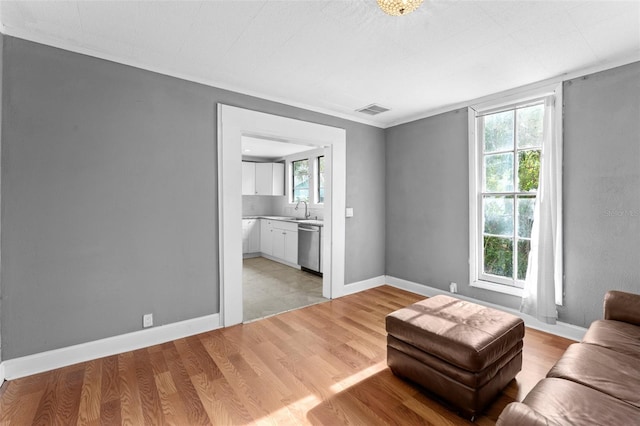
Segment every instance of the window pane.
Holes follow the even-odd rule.
[[[294,201],[307,201],[308,203],[309,197],[309,190],[307,189],[298,188],[295,192],[295,196]]]
[[[541,151],[537,150],[528,150],[518,152],[518,183],[519,191],[524,192],[536,191],[538,189],[540,168],[540,161]]]
[[[292,174],[293,172],[292,181],[292,201],[309,201],[309,160],[292,161]]]
[[[543,124],[544,106],[543,104],[517,109],[517,128],[516,135],[517,147],[519,148],[542,147],[543,129]]]
[[[531,238],[531,231],[533,223],[533,219],[535,200],[535,196],[520,196],[517,198],[518,208],[518,237]]]
[[[324,190],[325,186],[324,179],[324,171],[325,157],[321,155],[318,159],[318,203],[324,203]]]
[[[513,196],[504,196],[500,197],[488,196],[483,197],[484,227],[484,234],[499,235],[512,237],[513,233],[514,219]]]
[[[518,268],[517,279],[522,280],[526,279],[526,274],[528,263],[528,257],[530,249],[530,240],[519,240],[518,245],[517,262]]]
[[[509,278],[513,278],[513,241],[509,238],[505,238],[488,236],[484,236],[484,272],[486,273]]]
[[[514,110],[499,113],[488,115],[483,117],[484,123],[484,152],[494,152],[514,149]]]
[[[502,154],[484,155],[484,180],[485,192],[510,192],[514,190],[513,173],[513,153],[506,153]]]

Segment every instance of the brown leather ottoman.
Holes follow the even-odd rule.
[[[440,294],[396,311],[386,316],[387,344],[387,362],[394,374],[419,384],[461,410],[463,415],[473,417],[484,409],[516,375],[521,370],[524,327],[523,319],[507,313]]]

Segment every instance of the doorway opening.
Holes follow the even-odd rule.
[[[344,291],[345,223],[346,163],[346,131],[342,129],[219,104],[218,109],[218,189],[220,281],[220,315],[221,325],[228,326],[243,322],[242,245],[242,136],[311,146],[324,149],[324,155],[328,159],[325,178],[323,240],[323,285],[322,296],[328,299],[341,296]]]
[[[241,139],[242,149],[242,191],[243,267],[242,276],[243,298],[243,323],[330,300],[322,295],[329,293],[328,281],[323,280],[322,248],[324,235],[322,231],[325,214],[325,171],[328,167],[324,147],[312,146],[252,137],[243,135]]]

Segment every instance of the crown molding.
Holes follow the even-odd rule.
[[[538,87],[558,83],[640,61],[640,51],[624,57],[571,71],[543,80],[492,94],[431,109],[386,123],[381,123],[367,119],[300,102],[294,102],[288,99],[228,84],[211,79],[204,79],[146,64],[134,60],[124,59],[92,49],[75,46],[68,42],[40,35],[36,35],[0,24],[0,34],[25,40],[72,52],[172,77],[200,84],[217,89],[225,90],[293,107],[302,109],[336,118],[367,125],[382,129],[387,129],[404,124],[475,105],[532,90]]]
[[[562,82],[592,74],[626,65],[640,61],[640,52],[616,60],[610,61],[564,73],[551,78],[516,87],[492,94],[469,100],[456,103],[425,111],[421,113],[408,116],[406,118],[394,121],[385,126],[386,129],[430,117],[475,105],[481,104],[486,102],[493,101],[538,89],[542,87],[554,85]]]
[[[285,98],[274,96],[258,91],[250,90],[211,79],[198,78],[187,74],[169,70],[161,67],[151,66],[135,60],[125,59],[88,48],[75,46],[65,41],[44,36],[31,34],[20,30],[0,26],[0,34],[48,46],[75,53],[148,71],[183,80],[200,84],[216,89],[224,90],[273,102],[322,114],[336,118],[384,129],[385,125],[364,118],[360,118],[347,114],[300,102],[295,102]]]

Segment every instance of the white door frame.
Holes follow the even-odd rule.
[[[243,319],[242,265],[242,250],[241,137],[245,135],[327,148],[326,155],[330,156],[325,176],[325,203],[324,232],[326,236],[323,253],[324,262],[323,297],[334,298],[344,294],[345,276],[345,218],[346,196],[346,131],[342,129],[225,105],[217,104],[218,134],[218,182],[220,313],[221,325],[225,327],[241,323]]]

